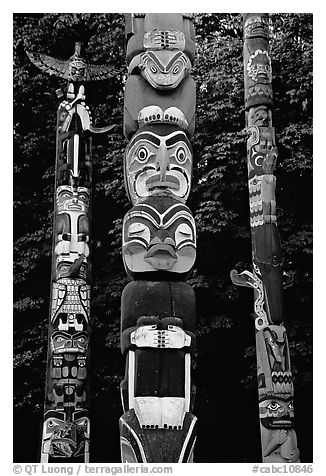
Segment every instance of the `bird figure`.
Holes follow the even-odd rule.
[[[88,64],[81,56],[81,50],[82,42],[75,42],[75,53],[67,60],[57,59],[45,54],[29,52],[27,50],[27,54],[33,64],[46,73],[67,79],[69,81],[78,83],[90,81],[104,80],[110,77],[117,75],[119,72],[105,65]]]

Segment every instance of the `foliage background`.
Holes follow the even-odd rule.
[[[41,73],[28,60],[25,50],[42,52],[58,58],[69,58],[73,52],[75,40],[86,42],[85,56],[89,62],[106,63],[122,73],[86,92],[96,126],[118,124],[113,134],[95,138],[93,150],[94,178],[92,225],[92,336],[91,340],[92,372],[92,462],[119,462],[118,419],[122,412],[119,393],[119,383],[125,370],[119,347],[119,311],[121,291],[127,282],[120,254],[122,217],[130,207],[123,186],[123,153],[126,145],[122,133],[123,105],[123,86],[125,78],[124,23],[122,14],[42,14],[14,14],[14,366],[14,461],[19,462],[38,462],[43,407],[49,299],[53,202],[56,109],[59,104],[54,91],[65,84],[60,79]],[[239,14],[198,14],[195,23],[199,54],[192,74],[197,84],[197,124],[194,142],[194,165],[192,193],[187,203],[194,213],[198,233],[197,262],[189,281],[195,289],[197,301],[197,353],[193,371],[197,392],[194,414],[200,419],[195,457],[196,462],[255,462],[261,459],[255,367],[253,297],[249,290],[235,288],[228,277],[231,269],[251,269],[251,257],[243,101],[242,22]],[[273,115],[279,151],[277,170],[277,205],[285,269],[295,271],[294,286],[285,291],[286,321],[294,374],[296,427],[302,462],[312,462],[312,14],[271,14],[270,18],[275,111]],[[21,428],[28,428],[28,438],[22,438]]]

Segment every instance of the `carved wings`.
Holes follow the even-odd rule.
[[[72,63],[71,59],[67,60],[62,60],[54,58],[45,54],[29,52],[27,54],[32,63],[40,69],[48,74],[57,76],[69,80],[71,79],[71,69]],[[84,70],[83,77],[78,81],[83,82],[100,80],[104,80],[119,74],[119,71],[113,69],[105,65],[97,65],[84,63]]]

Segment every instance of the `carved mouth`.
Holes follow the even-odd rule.
[[[172,258],[176,260],[177,256],[173,247],[170,245],[163,243],[159,243],[152,246],[151,247],[147,253],[144,258],[146,259],[151,258],[157,255],[165,255]]]
[[[56,354],[75,353],[85,353],[85,349],[83,349],[75,347],[66,347],[68,348],[64,348],[56,349],[54,353]]]
[[[155,174],[147,179],[146,181],[146,185],[149,190],[156,187],[164,187],[168,188],[177,189],[176,190],[180,188],[180,182],[178,178],[172,175],[168,174],[166,174],[166,180],[162,181],[159,174]]]
[[[71,204],[67,204],[67,208],[68,210],[72,210],[81,211],[82,209],[82,205],[81,205],[77,203],[69,203]]]
[[[294,425],[293,424],[292,420],[287,418],[272,418],[266,417],[268,418],[262,418],[261,421],[264,427],[269,428],[281,429],[284,428],[290,428]]]

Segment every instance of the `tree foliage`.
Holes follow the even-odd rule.
[[[95,126],[117,124],[112,135],[95,137],[93,145],[92,266],[92,354],[93,461],[119,461],[117,421],[122,412],[119,398],[119,383],[124,371],[119,349],[119,313],[121,292],[127,281],[121,258],[121,238],[122,218],[130,207],[123,186],[123,155],[126,144],[122,134],[123,108],[123,90],[126,70],[124,56],[124,22],[122,14],[40,14],[14,14],[14,346],[16,461],[36,461],[43,404],[49,299],[53,209],[56,110],[58,102],[54,91],[65,83],[37,70],[28,60],[25,50],[41,52],[60,58],[70,58],[76,41],[84,41],[86,60],[95,63],[106,63],[119,72],[113,79],[86,90]],[[194,373],[197,394],[195,413],[200,418],[196,460],[206,462],[230,461],[239,462],[258,461],[260,452],[256,388],[252,292],[234,287],[229,278],[230,269],[251,269],[251,254],[244,121],[242,37],[242,20],[239,14],[198,14],[195,23],[198,47],[193,75],[197,85],[197,106],[192,193],[187,203],[196,218],[198,237],[196,266],[189,280],[196,292],[198,342]],[[305,404],[311,402],[312,240],[312,14],[271,14],[270,19],[274,98],[275,108],[273,115],[279,152],[277,168],[277,205],[285,269],[295,271],[294,287],[285,291],[287,327],[295,379],[295,400],[298,439],[303,461],[311,461],[311,409]],[[20,445],[19,430],[22,424],[30,426],[33,437],[25,446]],[[234,441],[234,430],[237,434],[238,446]]]

